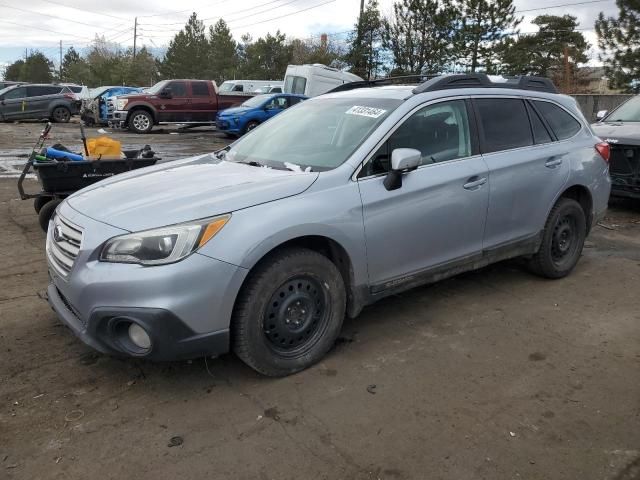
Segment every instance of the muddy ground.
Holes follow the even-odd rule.
[[[320,365],[282,380],[261,377],[230,354],[214,360],[159,364],[105,357],[82,345],[58,320],[41,297],[47,283],[43,236],[30,202],[18,201],[14,177],[0,180],[0,479],[175,479],[581,479],[640,480],[640,204],[617,201],[602,224],[594,229],[574,274],[560,281],[541,280],[524,271],[517,262],[507,262],[381,301],[346,323],[337,346]],[[225,140],[214,132],[203,130],[181,135],[122,136],[129,144],[150,143],[161,153],[182,150],[185,155],[207,151]],[[39,125],[0,125],[0,150],[28,148]],[[71,125],[55,131],[71,139]]]

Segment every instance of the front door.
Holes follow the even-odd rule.
[[[6,120],[17,118],[25,118],[28,105],[26,87],[18,87],[7,92],[3,97],[1,101],[1,105],[3,118],[8,119]]]
[[[468,114],[468,103],[464,100],[451,100],[431,104],[416,111],[403,122],[362,168],[358,181],[363,207],[364,225],[370,287],[373,294],[411,280],[429,271],[467,260],[481,253],[488,200],[488,170],[482,157],[478,155]],[[396,148],[414,148],[422,152],[422,165],[415,170],[403,175],[402,187],[388,192],[382,183],[389,168],[391,152]]]
[[[171,89],[171,98],[159,98],[158,115],[159,122],[191,121],[190,100],[186,82],[182,81],[171,81],[165,88]]]

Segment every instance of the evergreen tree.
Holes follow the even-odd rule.
[[[640,4],[635,0],[615,0],[619,10],[618,18],[605,18],[602,11],[595,23],[595,27],[598,38],[598,45],[603,52],[599,58],[604,62],[606,74],[610,79],[610,85],[614,88],[619,88],[629,92],[640,90],[639,82],[640,76]]]
[[[239,63],[238,46],[233,38],[229,28],[224,20],[220,19],[215,25],[209,28],[209,49],[208,53],[209,57],[208,64],[210,69],[209,78],[216,81],[219,84],[228,79],[232,79],[237,75]]]
[[[245,44],[242,49],[244,57],[244,62],[243,75],[248,79],[256,79],[273,80],[282,79],[287,67],[291,60],[293,51],[292,46],[287,42],[286,35],[281,33],[279,30],[274,35],[268,34],[263,38],[259,38],[256,42]],[[247,39],[250,41],[250,37],[243,37]]]
[[[496,45],[503,39],[508,32],[516,29],[522,18],[517,18],[515,14],[515,7],[512,0],[460,0],[459,5],[461,16],[460,23],[457,30],[455,52],[458,62],[468,71],[474,72],[481,68],[485,68],[491,74],[494,70],[494,53]]]
[[[5,71],[5,80],[34,83],[51,83],[53,80],[53,70],[54,66],[52,61],[47,58],[44,54],[38,51],[31,51],[25,60],[19,60],[8,66]]]
[[[128,50],[123,58],[123,62],[129,66],[125,75],[125,80],[124,84],[134,86],[150,86],[156,83],[159,77],[158,72],[158,66],[156,60],[148,49],[143,46],[136,54],[134,60],[132,50]]]
[[[296,65],[317,63],[322,64],[336,68],[340,68],[343,66],[342,57],[345,55],[343,49],[337,44],[332,42],[323,34],[319,40],[315,39],[308,39],[304,40],[298,39],[293,39],[290,44],[292,51],[291,63]]]
[[[72,82],[87,85],[94,83],[89,64],[85,61],[73,47],[70,47],[65,54],[63,58],[61,72],[61,80],[65,82]]]
[[[178,32],[170,42],[164,58],[161,64],[160,68],[162,76],[166,78],[183,78],[206,79],[209,71],[209,66],[207,65],[208,57],[209,43],[206,36],[204,23],[197,18],[195,11],[190,17],[183,29]]]
[[[123,64],[123,56],[119,49],[117,44],[113,44],[106,41],[104,37],[96,36],[86,57],[86,61],[88,65],[92,80],[90,84],[97,85],[121,85],[125,84],[125,74],[126,70]]]
[[[24,60],[19,59],[6,67],[4,75],[5,80],[12,81],[20,81],[21,74],[24,64]]]
[[[349,41],[350,46],[344,60],[351,66],[351,72],[365,79],[371,79],[376,77],[380,73],[383,64],[382,51],[382,44],[385,31],[377,0],[370,0],[355,26],[354,31],[350,36]]]
[[[539,31],[534,34],[506,40],[500,50],[504,72],[512,75],[525,74],[530,74],[551,77],[559,85],[575,84],[578,64],[585,63],[588,59],[586,54],[589,46],[582,33],[576,31],[578,24],[576,17],[569,15],[560,16],[548,15],[542,15],[535,18],[532,23],[539,27]],[[565,78],[565,49],[568,54],[569,69],[571,74],[571,78]]]
[[[451,0],[401,0],[394,4],[392,18],[384,20],[384,45],[391,53],[394,66],[392,73],[399,74],[427,74],[440,73],[449,67],[452,59],[455,31],[455,26],[459,22],[460,12]]]

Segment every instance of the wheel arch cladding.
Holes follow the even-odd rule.
[[[588,234],[592,226],[593,216],[593,201],[590,190],[583,185],[576,184],[565,189],[559,197],[560,198],[570,198],[576,200],[580,205],[585,215],[586,225],[587,226],[586,233]]]
[[[352,318],[358,315],[364,305],[364,300],[363,296],[355,286],[355,275],[352,261],[346,249],[337,241],[329,237],[321,235],[305,235],[289,239],[275,246],[262,255],[260,259],[251,266],[240,288],[238,293],[241,291],[253,272],[261,265],[268,261],[275,253],[288,248],[302,248],[318,252],[330,260],[338,269],[343,279],[346,288],[347,300],[347,315]],[[238,296],[235,297],[237,302]]]
[[[130,120],[133,113],[138,110],[143,110],[150,114],[154,123],[157,121],[156,111],[151,107],[145,104],[135,104],[131,106],[130,106],[128,110],[129,112],[127,117],[127,121],[129,121]]]

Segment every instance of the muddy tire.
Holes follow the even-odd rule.
[[[53,199],[43,205],[40,210],[38,215],[39,219],[39,223],[43,231],[46,233],[48,229],[49,222],[58,205],[61,203],[61,199]]]
[[[154,121],[152,115],[145,110],[134,110],[131,114],[129,118],[128,126],[130,131],[140,134],[144,134],[149,133],[152,129],[154,125]]]
[[[581,255],[586,235],[586,220],[584,211],[578,202],[569,198],[560,198],[551,211],[544,228],[542,242],[539,250],[531,259],[529,263],[530,270],[534,273],[547,278],[554,279],[565,277],[573,270]]]
[[[56,123],[68,123],[71,117],[71,113],[69,109],[63,106],[58,107],[54,108],[51,114],[51,120]]]
[[[318,362],[332,347],[341,329],[345,312],[346,296],[343,278],[337,268],[328,258],[314,251],[300,248],[290,248],[275,253],[261,262],[251,274],[240,292],[234,311],[231,325],[233,348],[237,356],[256,371],[268,376],[285,376],[302,370]]]
[[[43,196],[39,197],[34,198],[34,210],[38,213],[39,213],[44,205],[53,199],[53,197]]]

